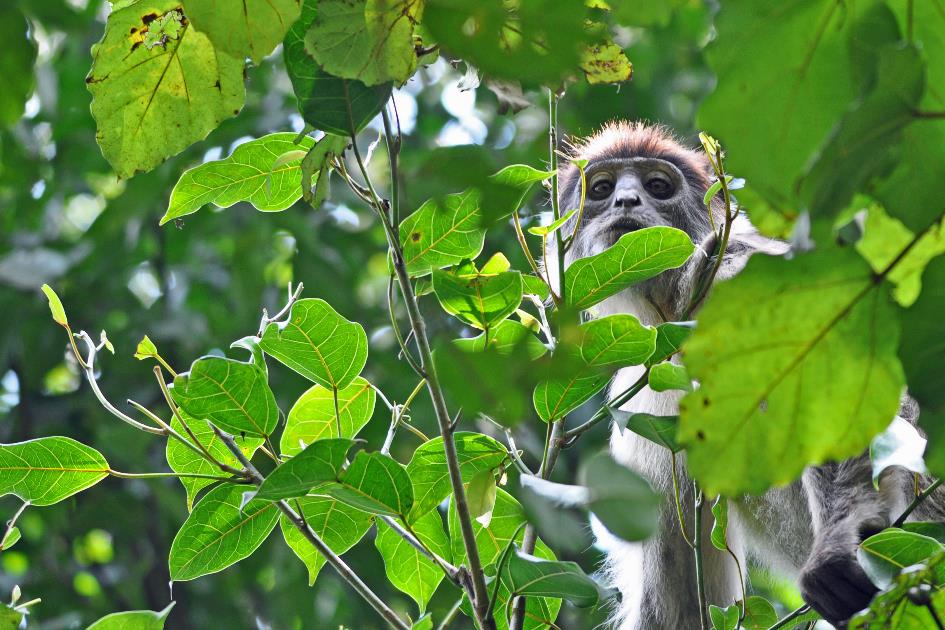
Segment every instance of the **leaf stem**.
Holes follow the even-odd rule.
[[[697,594],[700,622],[702,630],[707,630],[706,609],[706,600],[705,583],[703,566],[702,543],[702,533],[701,529],[702,521],[702,509],[704,501],[704,497],[702,492],[695,481],[693,481],[694,505],[694,523],[693,548],[695,563],[695,576],[697,584]]]
[[[564,432],[563,439],[569,446],[573,440],[594,427],[597,423],[610,417],[609,408],[618,408],[630,400],[648,384],[648,379],[649,369],[646,369],[642,375],[632,385],[599,408],[589,420],[578,426]]]
[[[942,479],[937,479],[928,486],[928,487],[915,497],[910,504],[895,521],[892,525],[892,527],[901,527],[914,510],[929,496],[942,484]]]
[[[130,473],[109,469],[108,474],[119,478],[134,479],[163,478],[191,478],[210,479],[218,481],[225,481],[237,483],[246,483],[246,479],[235,479],[231,477],[210,474],[194,473],[160,472],[136,473]]]
[[[399,630],[411,630],[409,626],[363,582],[360,578],[311,528],[301,512],[297,512],[284,500],[275,501],[277,507],[324,558],[329,565],[383,618],[393,627]],[[232,437],[211,424],[213,431],[234,456],[245,468],[252,483],[258,486],[264,481],[263,477],[238,446]]]
[[[560,212],[558,196],[558,179],[557,126],[557,106],[558,96],[549,88],[549,149],[551,170],[555,173],[551,179],[552,184],[551,197],[553,218],[556,222],[560,217]],[[565,252],[560,228],[555,232],[558,273],[558,295],[561,305],[567,305],[565,274]]]
[[[793,621],[809,612],[812,608],[808,605],[804,604],[791,612],[787,615],[779,620],[776,624],[772,625],[768,630],[777,630],[791,626]]]
[[[0,539],[0,551],[3,551],[2,544],[8,537],[15,526],[18,519],[24,512],[27,507],[31,504],[30,501],[24,501],[22,505],[17,510],[12,517],[12,518],[7,521],[3,536]]]

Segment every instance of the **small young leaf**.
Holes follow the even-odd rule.
[[[110,469],[106,459],[97,451],[68,437],[54,436],[10,444],[0,444],[0,496],[12,494],[37,506],[51,505],[94,485],[108,475]]]
[[[561,228],[566,222],[578,212],[578,207],[569,211],[558,219],[547,225],[543,226],[535,226],[528,228],[528,232],[537,236],[545,237]]]
[[[65,327],[68,327],[68,320],[61,301],[55,291],[47,284],[43,284],[41,288],[48,300],[50,311],[55,322]]]
[[[171,392],[176,403],[189,415],[195,418],[208,420],[222,429],[239,434],[243,433],[262,436],[270,436],[278,424],[279,411],[273,394],[262,371],[254,365],[220,357],[208,356],[196,360],[189,371],[178,375],[174,380]]]
[[[412,482],[415,501],[408,520],[413,523],[421,516],[435,509],[450,493],[450,483],[441,436],[426,442],[416,449],[406,469]],[[457,432],[454,436],[454,440],[462,478],[466,483],[479,472],[496,469],[508,456],[507,448],[491,437],[479,433]]]
[[[654,391],[659,392],[671,390],[681,390],[689,392],[693,390],[691,380],[684,366],[674,364],[668,361],[651,366],[648,379],[650,388]]]
[[[429,600],[444,577],[443,571],[435,564],[382,521],[379,521],[375,545],[384,562],[386,574],[391,584],[411,597],[418,604],[421,614],[425,611]],[[451,552],[449,540],[444,530],[440,514],[434,511],[426,514],[411,525],[411,530],[426,547],[445,560],[450,561]]]
[[[466,493],[470,514],[476,521],[484,527],[488,527],[492,517],[496,499],[496,490],[495,473],[488,469],[475,474],[467,485]]]
[[[777,613],[771,603],[763,597],[755,595],[748,597],[745,603],[745,616],[742,623],[745,630],[766,630],[777,623],[778,619]]]
[[[687,233],[668,227],[653,227],[630,232],[621,236],[614,245],[599,254],[578,260],[569,267],[565,275],[565,286],[569,305],[578,309],[586,309],[634,284],[653,277],[666,270],[679,267],[686,262],[695,249]]]
[[[631,80],[633,70],[633,66],[621,47],[607,37],[602,41],[586,46],[582,53],[581,68],[584,73],[585,78],[589,84],[612,84]]]
[[[737,630],[739,623],[740,610],[738,605],[734,604],[723,609],[715,605],[709,605],[709,616],[713,626],[713,630]]]
[[[374,516],[327,496],[308,496],[298,499],[302,513],[310,527],[326,544],[336,554],[341,555],[355,545],[369,531],[374,520]],[[319,573],[326,561],[323,555],[317,551],[298,529],[283,515],[280,520],[280,526],[286,543],[306,566],[308,570],[310,586],[314,584]]]
[[[301,299],[294,303],[286,321],[269,323],[264,332],[260,344],[265,352],[301,375],[327,388],[343,389],[349,385],[365,366],[367,355],[367,338],[362,326],[341,316],[326,301],[319,299]]]
[[[391,458],[378,452],[359,451],[337,484],[328,484],[323,488],[325,493],[354,507],[370,513],[406,517],[409,513],[414,501],[413,489],[409,475],[400,464]]]
[[[886,430],[874,438],[870,445],[870,458],[872,466],[872,476],[874,487],[879,488],[879,482],[883,471],[892,466],[900,466],[915,473],[922,474],[928,473],[923,456],[927,444],[927,440],[921,436],[915,426],[897,415]]]
[[[319,385],[314,385],[300,396],[288,413],[285,427],[280,442],[280,450],[283,455],[295,455],[313,442],[327,438],[354,438],[372,417],[376,400],[376,394],[370,383],[361,377],[357,377],[346,387],[337,391],[338,407],[338,418],[336,422],[335,396],[331,390]],[[337,436],[337,425],[340,421],[342,436]]]
[[[484,275],[466,267],[448,271],[435,270],[433,274],[433,287],[440,304],[444,310],[471,326],[484,330],[492,329],[517,309],[522,299],[522,287],[521,274],[516,271],[505,272],[493,275]]]
[[[21,537],[21,533],[18,527],[13,526],[6,531],[3,538],[0,542],[0,551],[4,551],[9,549],[19,541]]]
[[[276,500],[304,496],[315,486],[321,483],[339,480],[346,461],[346,454],[353,444],[353,439],[335,439],[317,440],[300,452],[281,464],[265,478],[256,495],[259,499]]]
[[[520,595],[561,598],[566,599],[576,606],[583,608],[593,606],[599,601],[599,592],[596,583],[584,573],[576,562],[550,561],[517,550],[508,557],[507,568],[501,573],[501,578],[512,592]]]
[[[134,357],[139,360],[142,360],[158,356],[157,348],[146,334],[137,345]]]
[[[211,490],[199,501],[174,538],[169,555],[170,578],[175,581],[185,581],[220,571],[252,554],[264,541],[275,526],[280,514],[274,503],[258,499],[252,500],[240,510],[245,486],[224,484]]]
[[[89,626],[86,630],[163,630],[166,619],[176,603],[172,601],[167,607],[160,611],[140,610],[113,613],[103,617]]]
[[[310,136],[303,136],[297,145],[295,133],[282,132],[264,136],[240,145],[226,158],[205,163],[185,171],[173,188],[168,208],[160,223],[164,224],[177,218],[191,214],[210,203],[222,208],[227,208],[240,201],[249,201],[258,210],[269,212],[285,210],[301,197],[301,163],[304,153],[280,165],[280,156],[291,155],[298,150],[307,151],[315,144]]]
[[[616,425],[626,428],[650,440],[667,448],[674,453],[680,452],[682,448],[676,439],[676,434],[679,422],[678,416],[658,416],[642,413],[634,413],[612,408],[608,408]]]
[[[721,496],[716,498],[711,508],[711,512],[714,518],[714,520],[710,535],[710,540],[715,548],[725,552],[728,548],[727,537],[728,513],[728,500]]]

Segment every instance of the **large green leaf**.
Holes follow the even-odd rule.
[[[337,391],[338,407],[338,418],[341,428],[341,436],[337,435],[335,400],[332,390],[316,384],[302,394],[289,411],[280,443],[280,450],[283,455],[294,455],[310,444],[318,440],[335,437],[354,438],[365,424],[370,420],[374,410],[376,395],[370,383],[361,377],[357,377],[346,387]]]
[[[930,263],[922,277],[923,290],[914,304],[901,312],[902,332],[902,342],[899,352],[908,381],[910,394],[918,400],[924,411],[945,411],[945,371],[941,368],[945,360],[945,337],[942,333],[940,318],[945,309],[945,256],[939,256]]]
[[[243,61],[216,50],[207,36],[194,29],[180,9],[180,0],[145,0],[113,11],[109,16],[102,41],[93,47],[93,65],[86,81],[93,98],[91,110],[97,124],[97,139],[105,157],[120,176],[126,178],[151,169],[204,137],[224,120],[239,113],[244,101]]]
[[[391,584],[411,597],[418,604],[421,615],[425,611],[429,600],[444,577],[442,570],[385,523],[379,522],[375,545],[384,561],[386,574]],[[411,530],[422,543],[431,551],[447,561],[451,560],[450,542],[443,527],[442,520],[438,512],[429,512],[411,524]]]
[[[679,439],[688,448],[687,465],[708,493],[733,496],[747,492],[756,493],[794,479],[807,464],[858,455],[896,413],[903,384],[902,370],[895,356],[899,332],[885,286],[854,251],[832,247],[789,260],[755,256],[740,276],[715,288],[686,347],[686,366],[701,386],[682,400]]]
[[[481,352],[487,348],[493,349],[499,354],[505,355],[515,352],[524,351],[530,359],[536,359],[544,355],[548,351],[545,346],[528,327],[518,321],[507,319],[500,323],[487,334],[483,333],[475,337],[458,339],[454,340],[455,345],[468,352]]]
[[[392,81],[401,85],[414,74],[418,59],[415,51],[414,28],[422,14],[424,0],[321,0],[314,20],[305,37],[305,48],[324,70],[339,77],[358,80],[370,86]]]
[[[458,263],[465,259],[476,258],[483,246],[485,230],[481,228],[480,193],[475,188],[466,191],[428,200],[422,204],[418,210],[405,218],[401,224],[399,234],[408,273],[413,276],[425,275],[433,270]]]
[[[723,77],[699,111],[698,126],[709,131],[723,142],[727,154],[726,167],[746,178],[768,201],[778,206],[788,206],[795,194],[795,187],[808,162],[861,90],[854,76],[875,61],[868,42],[851,47],[850,37],[858,25],[858,18],[875,4],[870,2],[842,5],[830,0],[807,0],[791,3],[758,3],[751,0],[735,0],[726,3],[715,20],[717,35],[707,50],[707,59],[716,76]],[[874,36],[882,41],[888,41],[886,33],[877,28]]]
[[[163,630],[166,619],[176,602],[172,602],[161,611],[139,610],[113,613],[101,618],[89,626],[86,630]]]
[[[241,144],[226,158],[205,163],[185,171],[172,190],[168,208],[161,220],[161,224],[195,212],[210,202],[223,209],[241,201],[248,201],[260,211],[281,211],[291,206],[301,195],[301,163],[304,153],[314,145],[314,139],[304,135],[298,144],[294,143],[297,133],[275,133]],[[292,151],[302,151],[298,156],[284,163],[279,162],[280,157]]]
[[[0,126],[10,125],[17,121],[23,114],[25,103],[34,87],[33,65],[37,54],[37,47],[29,33],[30,26],[23,14],[12,3],[0,9],[0,37],[5,44],[0,57],[0,76],[4,76],[4,88],[0,93]]]
[[[572,376],[551,379],[540,382],[533,391],[533,404],[540,418],[546,422],[550,422],[562,418],[589,399],[606,386],[610,379],[610,374],[593,369],[576,371]]]
[[[499,488],[492,520],[487,528],[474,521],[472,525],[481,562],[484,567],[497,562],[505,549],[512,541],[521,546],[524,533],[525,516],[522,507],[513,497]],[[556,617],[562,601],[558,598],[532,597],[527,600],[524,628],[531,629],[546,628]],[[462,564],[466,557],[465,549],[455,508],[452,503],[448,513],[448,523],[454,564]],[[508,630],[508,620],[505,614],[505,607],[511,593],[503,580],[499,587],[495,605],[493,609],[498,630]],[[536,543],[534,555],[544,560],[555,560],[554,553],[539,538]],[[465,601],[463,607],[468,614],[472,611]]]
[[[268,385],[265,373],[255,365],[221,357],[209,356],[196,360],[189,371],[176,376],[171,391],[173,398],[188,415],[198,419],[208,420],[220,428],[234,433],[267,436],[271,435],[278,423],[279,412],[273,393]]]
[[[110,469],[108,463],[98,451],[67,437],[56,436],[36,439],[17,443],[0,445],[0,495],[13,494],[23,500],[38,506],[52,505],[95,484],[108,475]]]
[[[325,387],[342,390],[356,378],[365,365],[367,356],[367,337],[361,325],[347,320],[339,314],[326,302],[320,299],[302,299],[294,303],[286,320],[269,324],[263,334],[260,345],[264,351],[303,376]]]
[[[250,57],[257,65],[276,48],[300,13],[300,0],[244,0],[239,4],[219,6],[216,0],[183,0],[185,12],[197,30],[207,35],[217,49],[239,58]]]
[[[336,554],[341,555],[356,544],[368,532],[374,520],[374,516],[328,496],[309,496],[293,501],[293,505],[300,505],[302,514],[310,527],[326,544]],[[283,515],[279,522],[286,543],[307,567],[309,576],[309,585],[313,584],[326,561],[323,555],[319,553],[297,528]]]
[[[306,121],[314,127],[336,135],[348,136],[364,127],[383,107],[391,95],[392,83],[369,87],[360,82],[331,75],[322,70],[305,48],[305,36],[317,13],[316,0],[303,0],[301,16],[287,33],[284,42],[284,58],[287,72],[291,80],[298,102],[298,108]]]
[[[241,508],[243,494],[248,489],[244,486],[224,484],[209,491],[196,505],[174,538],[169,555],[170,578],[175,581],[184,581],[220,571],[252,554],[264,541],[275,526],[280,514],[274,503],[258,499],[251,500]]]
[[[353,440],[334,438],[314,442],[271,472],[260,486],[256,496],[261,499],[276,500],[304,496],[317,484],[336,481],[341,477],[342,470],[346,462],[346,454],[353,444]]]
[[[406,469],[413,484],[414,504],[408,519],[413,522],[434,509],[450,494],[451,488],[441,436],[426,442],[416,449]],[[479,433],[457,432],[454,436],[458,460],[463,481],[468,482],[476,473],[498,467],[508,456],[508,451],[502,444],[490,437]]]
[[[338,482],[323,487],[324,492],[352,506],[367,512],[407,518],[414,501],[413,490],[410,477],[401,464],[382,453],[359,451]]]
[[[518,550],[509,556],[506,570],[501,573],[502,582],[514,593],[520,595],[561,598],[566,599],[578,607],[587,607],[595,605],[599,599],[599,593],[596,583],[583,572],[576,562],[549,561]]]
[[[655,350],[657,333],[655,328],[643,326],[633,315],[619,314],[592,320],[580,326],[582,337],[580,342],[582,358],[588,365],[598,367],[622,367],[641,364],[649,358]]]
[[[565,283],[567,299],[573,308],[586,309],[634,284],[653,277],[666,270],[680,267],[693,252],[694,246],[686,233],[670,227],[654,227],[630,232],[624,235],[611,247],[599,254],[578,260],[565,271]]]
[[[487,331],[493,328],[516,310],[521,302],[523,293],[523,287],[520,273],[516,271],[506,271],[495,274],[480,273],[471,265],[464,265],[449,271],[437,270],[433,271],[433,287],[440,304],[444,310],[471,326]]]
[[[886,589],[893,583],[894,579],[904,568],[924,562],[930,557],[945,550],[945,545],[934,538],[896,528],[888,528],[879,533],[869,537],[860,544],[857,550],[858,561],[873,583],[880,589]],[[936,585],[945,583],[945,567],[935,572]]]
[[[582,464],[579,476],[583,485],[588,489],[587,506],[611,533],[625,540],[631,541],[642,540],[654,533],[658,525],[660,498],[643,478],[629,469],[613,460],[609,453],[599,453]]]
[[[168,438],[165,455],[168,464],[173,471],[180,473],[222,475],[221,469],[177,440]],[[198,440],[218,461],[233,467],[241,467],[240,463],[221,440],[217,436],[207,422],[190,417],[184,411],[184,419]],[[189,477],[181,477],[180,480],[186,491],[188,512],[192,507],[197,493],[204,488],[215,483],[212,479]],[[256,450],[262,445],[264,438],[236,435],[234,440],[248,458],[252,458]],[[183,426],[174,414],[169,425],[181,434],[186,433]]]

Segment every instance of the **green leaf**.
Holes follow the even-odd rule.
[[[208,356],[196,360],[192,365],[190,371],[177,375],[171,388],[172,395],[176,403],[189,415],[195,418],[208,420],[220,428],[234,433],[267,436],[271,435],[278,423],[279,411],[265,374],[255,365],[221,357]]]
[[[425,612],[427,604],[438,586],[445,576],[440,568],[416,549],[383,521],[379,521],[375,545],[383,560],[387,577],[393,586],[411,597],[418,605],[421,615]],[[428,512],[411,525],[411,530],[422,543],[431,551],[447,561],[451,559],[450,544],[438,512]]]
[[[19,541],[21,537],[21,533],[18,527],[15,526],[7,529],[0,543],[0,551],[4,551],[9,549]]]
[[[924,562],[931,556],[945,550],[945,545],[932,538],[897,528],[887,528],[881,532],[869,537],[860,544],[857,550],[858,561],[873,583],[881,589],[888,588],[900,571],[906,567]],[[945,584],[945,568],[937,571],[935,575],[936,584]]]
[[[545,237],[553,233],[559,229],[579,211],[576,208],[569,211],[558,219],[547,225],[529,227],[527,231],[533,235]]]
[[[550,561],[517,550],[508,557],[507,568],[501,575],[503,582],[514,593],[520,595],[559,598],[566,599],[576,606],[583,608],[593,606],[599,601],[599,592],[596,583],[584,573],[576,562]]]
[[[587,46],[583,51],[580,65],[588,84],[613,84],[628,81],[632,78],[633,66],[621,47],[608,37]]]
[[[280,443],[280,450],[283,455],[295,455],[313,442],[327,438],[354,438],[370,419],[373,414],[376,398],[375,392],[370,383],[361,377],[357,377],[346,387],[338,391],[338,417],[340,421],[342,436],[337,435],[334,398],[333,391],[316,384],[302,394],[289,411]]]
[[[413,485],[414,505],[407,520],[411,523],[436,508],[451,492],[449,476],[441,437],[436,437],[426,442],[416,449],[406,468]],[[458,432],[453,435],[462,478],[466,483],[478,473],[496,469],[508,456],[508,451],[502,444],[490,437],[479,433]]]
[[[3,53],[0,57],[0,73],[4,78],[4,88],[0,94],[0,126],[10,126],[22,117],[26,102],[34,88],[33,66],[37,55],[37,47],[30,34],[30,25],[24,15],[12,3],[0,9],[0,35],[4,44]]]
[[[328,388],[342,389],[348,386],[361,371],[366,363],[367,353],[367,337],[361,325],[346,319],[339,314],[326,302],[320,299],[302,299],[293,304],[288,317],[284,322],[270,323],[265,329],[260,345],[266,353],[310,380]]]
[[[62,302],[54,290],[47,284],[43,284],[41,288],[47,298],[52,317],[55,322],[65,327],[68,327],[68,321]]]
[[[108,475],[110,469],[108,463],[98,451],[67,437],[55,436],[8,444],[0,444],[0,496],[12,494],[37,506],[51,505],[92,486]]]
[[[666,0],[662,2],[652,2],[648,0],[620,0],[616,2],[608,2],[616,23],[626,26],[643,26],[647,27],[658,26],[667,26],[673,14],[680,6],[685,4],[684,0]]]
[[[399,233],[408,272],[411,276],[422,276],[436,269],[456,264],[465,259],[475,258],[482,250],[485,232],[481,227],[480,194],[475,188],[463,192],[427,200],[418,210],[406,218],[401,224]]]
[[[216,475],[223,474],[218,467],[175,439],[168,439],[165,454],[168,465],[174,472],[181,473]],[[183,411],[183,417],[197,439],[218,461],[233,467],[241,467],[240,463],[221,440],[217,436],[207,422],[190,417]],[[212,479],[189,477],[181,477],[180,481],[186,490],[188,511],[191,510],[197,493],[204,488],[215,483]],[[247,458],[251,458],[264,441],[263,437],[248,437],[238,435],[233,438]],[[183,435],[186,429],[174,414],[170,422],[171,427]]]
[[[176,603],[172,601],[167,607],[160,611],[140,610],[113,613],[103,617],[89,626],[86,630],[163,630],[166,619]]]
[[[86,82],[92,97],[91,112],[97,123],[97,139],[104,155],[120,177],[127,178],[149,170],[203,138],[224,120],[238,113],[244,104],[243,61],[216,50],[207,36],[195,30],[181,11],[179,0],[151,0],[115,10],[108,17],[103,39],[92,48],[93,64]]]
[[[578,71],[584,46],[591,41],[584,24],[588,14],[582,3],[566,3],[525,0],[511,4],[496,0],[427,0],[423,25],[430,30],[434,40],[450,53],[471,63],[484,74],[496,78],[520,81],[528,85],[557,85]]]
[[[659,324],[656,328],[657,333],[655,346],[655,350],[651,356],[645,363],[645,367],[651,367],[657,363],[667,360],[679,351],[684,341],[688,338],[692,331],[692,327],[687,325],[682,325],[677,323],[667,322],[668,323]]]
[[[713,626],[713,630],[737,630],[739,626],[740,609],[736,603],[723,609],[715,605],[709,605],[709,616]]]
[[[434,270],[433,275],[433,289],[443,309],[469,325],[487,331],[493,328],[517,309],[522,299],[522,288],[521,273],[512,271],[489,275],[477,272],[470,264],[450,271]]]
[[[185,581],[220,571],[252,554],[264,541],[275,526],[280,514],[274,503],[257,499],[250,500],[241,510],[242,497],[247,487],[225,483],[209,491],[196,505],[174,538],[169,555],[170,578],[174,581]]]
[[[945,523],[937,522],[913,522],[904,523],[901,528],[908,532],[914,533],[933,538],[941,543],[945,544]]]
[[[655,443],[665,447],[674,453],[679,453],[683,449],[676,439],[679,420],[679,416],[657,416],[644,413],[635,413],[607,407],[616,425],[626,428],[646,438]]]
[[[878,491],[880,478],[884,470],[892,466],[900,466],[918,474],[929,474],[923,458],[927,441],[909,421],[897,416],[886,430],[871,440],[869,452],[872,468],[872,477],[874,486]]]
[[[415,52],[414,26],[420,19],[423,8],[423,0],[320,0],[315,19],[305,36],[305,48],[324,70],[337,76],[361,81],[367,85],[375,85],[391,81],[402,85],[412,76],[417,66],[417,56]]]
[[[315,441],[302,451],[281,464],[265,478],[256,494],[257,498],[273,501],[304,496],[315,486],[324,482],[338,481],[346,462],[346,454],[353,444],[353,440],[336,438]]]
[[[466,489],[466,495],[470,516],[482,525],[487,528],[492,517],[496,499],[496,488],[495,472],[491,470],[484,470],[475,474],[468,483]]]
[[[888,173],[900,155],[899,146],[904,128],[912,122],[924,87],[924,65],[915,46],[903,46],[899,40],[879,47],[876,84],[871,93],[845,115],[809,167],[799,191],[812,215],[831,216],[844,208],[855,193],[864,188],[871,178]],[[885,4],[877,4],[878,10],[895,24],[895,17]]]
[[[300,15],[299,0],[245,0],[241,4],[221,9],[214,0],[183,0],[185,12],[197,30],[207,35],[217,49],[238,58],[250,57],[257,66],[281,42],[287,30]]]
[[[157,348],[146,334],[137,345],[134,357],[139,360],[142,360],[150,358],[156,358],[158,354]]]
[[[326,134],[306,153],[300,165],[302,179],[301,183],[303,199],[313,207],[317,209],[328,196],[329,178],[330,169],[327,165],[333,156],[341,156],[347,147],[349,140],[345,137]],[[311,178],[316,171],[318,174],[314,196],[312,192]]]
[[[699,325],[686,345],[686,368],[700,387],[682,400],[679,439],[687,448],[687,466],[709,494],[737,495],[787,483],[800,474],[806,464],[860,454],[873,436],[887,426],[897,409],[904,379],[895,356],[898,338],[895,316],[883,287],[855,251],[828,247],[790,260],[754,256],[745,271],[732,280],[718,285],[700,313]]]
[[[373,515],[359,510],[333,498],[325,496],[307,496],[297,500],[302,513],[311,529],[321,538],[330,549],[340,556],[360,541],[370,529],[374,519]],[[280,520],[280,526],[286,543],[307,567],[309,576],[309,585],[313,585],[321,569],[326,562],[324,556],[318,552],[297,528],[283,515]],[[293,508],[297,501],[293,501]]]
[[[334,76],[322,70],[306,50],[305,37],[317,14],[317,0],[303,0],[301,16],[290,29],[284,40],[284,62],[298,101],[298,108],[304,119],[315,128],[341,136],[348,136],[360,130],[378,114],[391,95],[392,83],[369,87],[360,82]]]
[[[909,308],[901,311],[902,337],[899,353],[908,381],[910,393],[919,403],[924,415],[945,410],[945,370],[940,369],[945,361],[945,347],[939,317],[945,310],[945,256],[939,256],[930,263],[922,276],[923,290],[914,304]],[[923,422],[924,427],[931,429],[932,423]],[[932,443],[934,448],[936,442],[933,436]]]
[[[465,351],[470,352],[482,352],[488,347],[500,354],[508,354],[524,350],[530,359],[537,359],[546,353],[547,349],[528,327],[514,320],[507,319],[499,323],[489,334],[484,333],[472,338],[455,339],[453,343]]]
[[[414,622],[411,626],[411,630],[434,630],[434,624],[432,616],[430,613],[426,613]]]
[[[533,392],[533,404],[540,418],[546,422],[550,422],[562,418],[589,399],[606,386],[610,379],[610,374],[599,372],[595,370],[579,370],[569,377],[556,378],[542,381],[535,388]]]
[[[745,617],[742,623],[744,630],[766,630],[777,623],[778,619],[777,613],[771,603],[763,597],[755,595],[748,597],[745,603]]]
[[[728,514],[728,502],[726,498],[721,496],[716,498],[712,505],[711,510],[714,520],[710,535],[710,539],[713,546],[721,551],[725,551],[728,549],[727,536]]]
[[[655,328],[643,326],[633,315],[619,314],[592,320],[580,326],[582,337],[580,343],[582,357],[588,365],[598,367],[622,367],[642,364],[654,353],[657,333]]]
[[[857,71],[867,71],[876,58],[857,49],[869,50],[892,39],[882,22],[871,33],[858,31],[861,17],[872,10],[876,3],[862,3],[847,7],[825,0],[816,0],[788,5],[778,3],[761,5],[750,0],[736,0],[728,4],[715,22],[718,35],[706,50],[708,64],[717,77],[725,77],[700,107],[698,127],[710,130],[726,144],[726,168],[745,177],[762,196],[777,207],[792,205],[797,184],[804,169],[863,88],[856,81]],[[855,49],[851,49],[851,34],[870,36]],[[831,172],[842,166],[832,163]],[[767,124],[757,125],[760,116]]]
[[[535,184],[548,180],[555,175],[555,171],[543,171],[524,164],[513,164],[505,167],[489,177],[492,187],[485,189],[492,194],[485,199],[487,203],[483,209],[483,223],[490,225],[518,211],[533,190]]]
[[[649,385],[652,390],[658,392],[673,390],[692,391],[692,384],[685,367],[681,365],[677,365],[667,361],[662,363],[657,364],[651,367],[648,378]]]
[[[584,508],[589,497],[588,491],[582,487],[551,482],[536,476],[522,474],[519,478],[522,487],[516,495],[522,505],[529,522],[536,528],[540,537],[561,552],[580,553],[587,549],[592,543],[586,514],[579,512],[574,508]]]
[[[406,517],[409,513],[414,501],[413,489],[409,475],[399,463],[382,453],[359,451],[337,484],[329,484],[324,487],[324,492],[339,500],[364,511],[377,514]]]
[[[608,453],[599,453],[583,463],[579,476],[583,485],[587,487],[590,493],[587,506],[612,534],[628,541],[643,540],[655,532],[658,524],[658,510],[660,498],[643,478],[627,468],[614,461]]]
[[[282,154],[300,148],[308,151],[315,143],[310,136],[303,136],[299,143],[295,145],[296,133],[274,133],[239,145],[231,155],[221,160],[207,162],[185,171],[173,188],[167,211],[160,221],[162,225],[177,218],[194,213],[211,202],[217,207],[226,208],[240,201],[249,201],[257,209],[265,212],[282,211],[289,207],[301,197],[301,156],[281,165],[276,164]]]
[[[483,567],[496,563],[508,544],[513,541],[521,546],[524,533],[525,516],[521,506],[511,495],[499,488],[492,520],[488,527],[482,527],[480,523],[474,521],[472,527]],[[535,597],[527,599],[526,618],[524,627],[530,629],[547,628],[549,622],[554,622],[561,604],[560,599],[554,598]],[[462,564],[466,558],[465,549],[455,508],[451,503],[448,515],[448,523],[454,564]],[[505,614],[505,605],[510,596],[510,591],[504,583],[500,583],[495,605],[493,609],[498,630],[508,630],[508,621]],[[534,555],[545,560],[555,560],[554,554],[541,539],[537,539]],[[468,602],[464,602],[463,609],[471,614]]]
[[[670,227],[653,227],[630,232],[624,235],[611,247],[599,254],[578,260],[569,267],[565,274],[565,286],[569,305],[578,309],[586,309],[634,284],[653,277],[666,270],[676,268],[685,263],[695,248],[686,233]]]

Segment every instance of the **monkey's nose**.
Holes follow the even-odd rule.
[[[622,190],[624,191],[619,191],[615,197],[615,203],[616,207],[631,208],[639,206],[643,203],[640,196],[636,191],[632,191]]]

